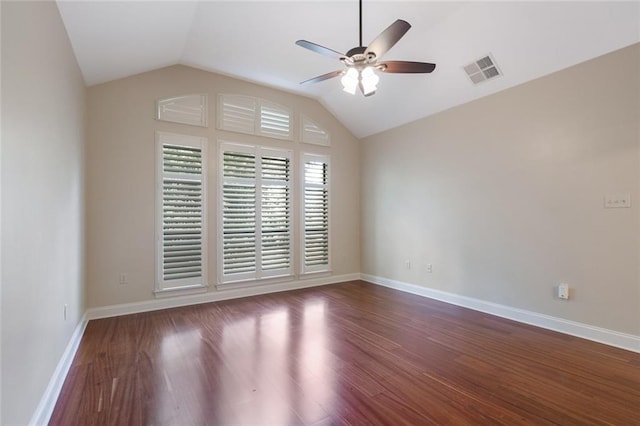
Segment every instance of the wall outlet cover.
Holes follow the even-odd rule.
[[[558,287],[558,297],[561,299],[565,299],[565,300],[569,299],[569,288],[568,284],[564,283],[561,283]]]

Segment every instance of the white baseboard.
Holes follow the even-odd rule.
[[[86,313],[87,320],[139,313],[163,309],[220,301],[258,295],[300,289],[361,279],[359,273],[341,275],[311,278],[257,286],[228,289],[170,298],[164,298],[133,303],[122,304],[88,309]]]
[[[361,279],[368,282],[390,288],[460,306],[516,321],[567,334],[624,349],[640,353],[640,336],[623,333],[590,325],[554,317],[534,312],[498,304],[416,285],[361,273]]]
[[[30,426],[44,425],[48,424],[61,390],[78,348],[88,321],[85,313],[77,325],[54,372],[42,397],[29,423]]]

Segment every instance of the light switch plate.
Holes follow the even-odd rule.
[[[605,195],[604,200],[604,208],[631,208],[631,199],[630,194],[611,194],[609,195]]]

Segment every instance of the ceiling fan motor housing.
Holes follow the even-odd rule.
[[[359,46],[351,49],[347,52],[343,61],[347,66],[356,65],[365,66],[374,64],[376,60],[376,56],[374,52],[366,52],[367,46]]]

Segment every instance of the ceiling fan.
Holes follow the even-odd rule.
[[[345,69],[330,72],[304,81],[299,84],[315,83],[340,76],[344,91],[354,95],[358,87],[364,96],[369,96],[375,93],[379,79],[374,70],[389,73],[431,73],[437,65],[431,63],[404,61],[390,61],[378,62],[379,58],[395,45],[411,27],[408,22],[398,19],[381,33],[367,46],[363,46],[362,39],[362,0],[359,0],[359,46],[351,49],[345,54],[305,40],[297,40],[296,44],[317,53],[339,60],[345,65]]]

